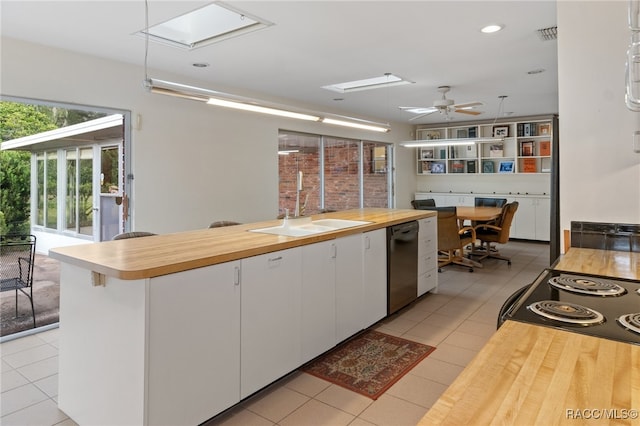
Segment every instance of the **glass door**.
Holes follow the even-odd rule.
[[[100,239],[97,241],[107,241],[112,239],[116,235],[122,232],[123,228],[123,184],[122,157],[120,145],[109,145],[107,146],[101,146],[99,160],[100,167],[99,180],[99,206],[97,206],[99,213],[99,222],[97,227],[98,231],[94,235]]]

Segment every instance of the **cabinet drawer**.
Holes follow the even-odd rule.
[[[418,257],[418,274],[419,276],[434,268],[436,268],[437,264],[437,255],[435,251],[430,251],[421,256]]]
[[[434,268],[422,274],[419,274],[418,279],[418,296],[422,295],[433,289],[437,288],[437,268]]]

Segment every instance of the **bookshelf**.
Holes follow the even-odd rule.
[[[553,127],[551,118],[538,119],[533,118],[504,122],[492,122],[444,127],[417,127],[416,132],[416,140],[427,140],[436,143],[438,139],[446,139],[449,144],[445,142],[441,145],[416,148],[418,175],[452,175],[539,174],[547,174],[551,172]],[[502,141],[482,141],[483,138],[502,138]],[[470,142],[466,145],[458,145],[466,141]]]

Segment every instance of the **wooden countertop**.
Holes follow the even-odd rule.
[[[580,248],[570,248],[566,253],[559,258],[553,266],[554,269],[566,271],[609,276],[612,277],[640,280],[640,253],[604,250]]]
[[[480,352],[421,420],[418,426],[449,425],[477,425],[500,424],[506,425],[611,424],[640,424],[640,419],[620,418],[640,413],[640,346],[507,320]],[[598,415],[595,410],[611,410],[619,419],[575,420],[577,416]]]
[[[348,235],[365,232],[413,220],[436,216],[436,211],[399,209],[366,208],[342,211],[311,216],[313,220],[325,218],[336,218],[372,222],[368,224],[304,237],[291,237],[249,232],[247,230],[281,225],[282,221],[276,220],[218,228],[206,229],[169,234],[56,248],[50,250],[50,257],[108,276],[129,280],[149,278],[230,261],[332,239]]]
[[[418,426],[449,425],[482,425],[493,424],[518,425],[599,424],[640,425],[640,346],[529,324],[507,320],[422,419]],[[595,274],[630,279],[640,279],[640,253],[571,248],[555,262],[554,268],[570,272]],[[587,419],[583,417],[609,414],[619,418]]]

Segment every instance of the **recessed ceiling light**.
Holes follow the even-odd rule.
[[[387,72],[385,75],[366,79],[334,84],[321,87],[325,89],[341,93],[374,89],[385,87],[408,84],[412,84],[415,82],[394,75]]]
[[[486,26],[481,29],[481,32],[486,33],[494,33],[499,31],[503,29],[504,27],[504,25],[495,24],[491,24]]]
[[[265,20],[251,15],[225,4],[216,2],[155,25],[143,29],[135,34],[148,37],[149,40],[182,48],[192,49],[267,27],[274,24]]]

